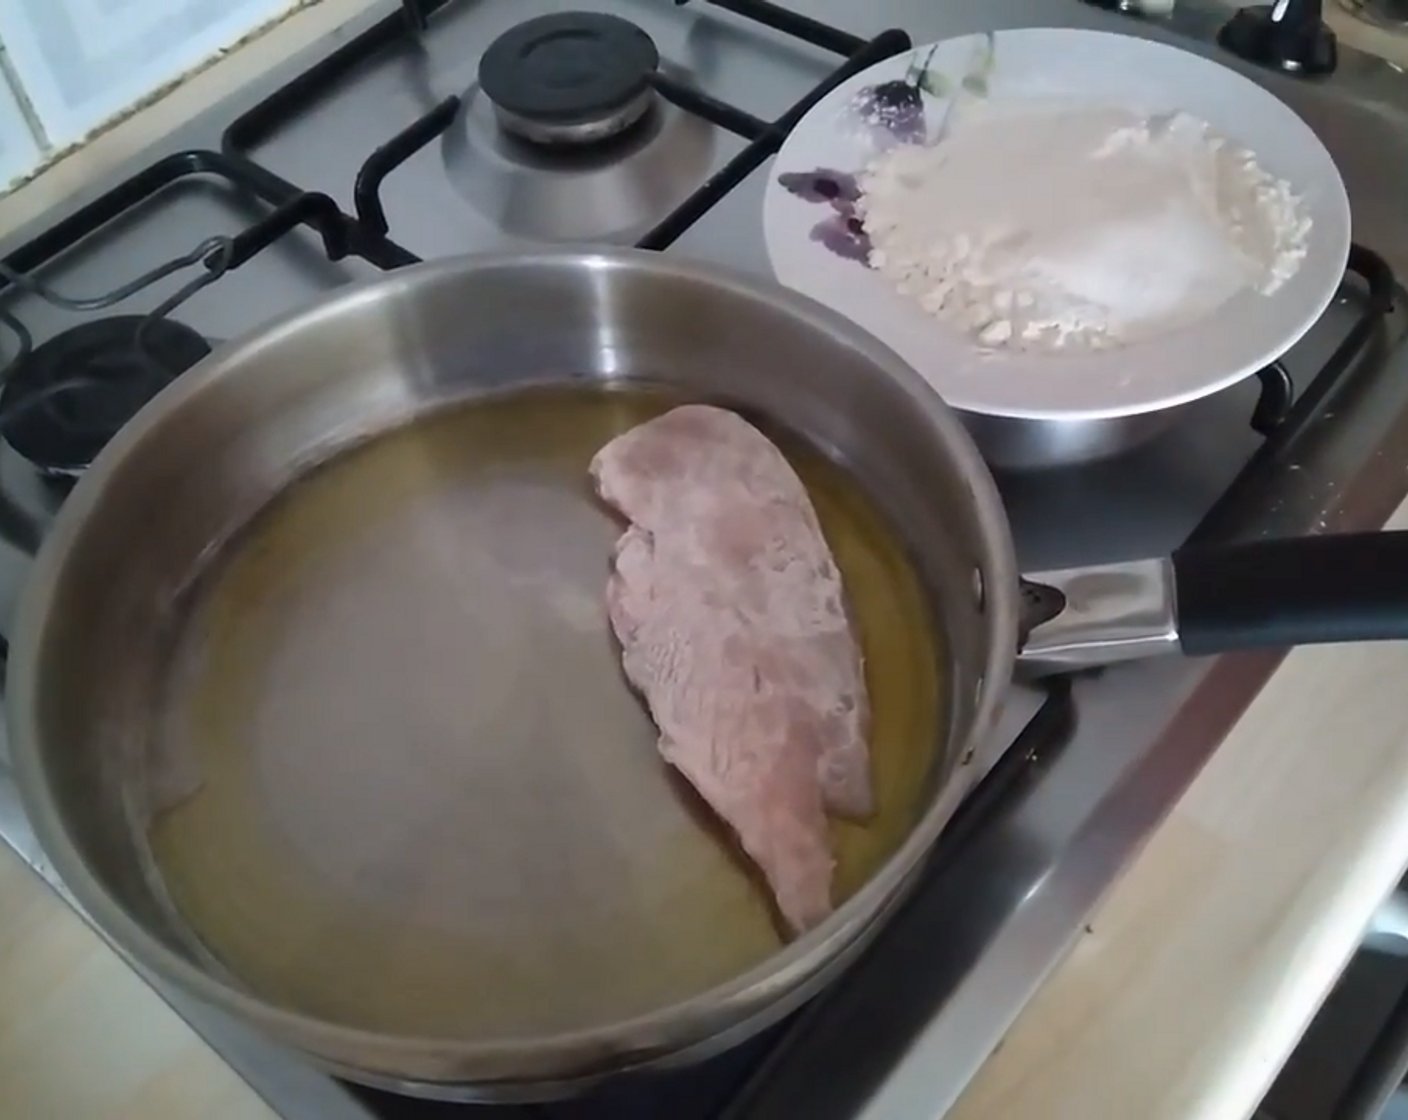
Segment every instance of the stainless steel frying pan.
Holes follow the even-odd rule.
[[[109,447],[77,487],[44,545],[13,640],[7,708],[15,773],[45,852],[91,917],[140,968],[229,1011],[344,1076],[426,1095],[497,1099],[567,1093],[622,1069],[694,1061],[779,1019],[846,966],[896,905],[969,784],[964,761],[991,733],[1020,649],[1043,671],[1168,651],[1408,636],[1408,543],[1401,534],[1272,543],[1021,581],[998,492],[961,423],[896,355],[830,312],[780,288],[658,254],[576,251],[438,261],[351,289],[223,348],[164,392]],[[871,828],[838,829],[841,906],[821,928],[785,944],[744,862],[658,759],[649,722],[621,678],[600,603],[615,526],[587,493],[585,461],[606,438],[673,399],[706,399],[736,406],[776,432],[812,488],[856,607],[870,668],[881,813]]]

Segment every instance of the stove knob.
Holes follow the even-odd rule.
[[[1279,0],[1272,4],[1242,8],[1218,33],[1221,45],[1236,55],[1258,64],[1306,76],[1324,75],[1333,72],[1337,63],[1336,36],[1322,19],[1322,0]]]

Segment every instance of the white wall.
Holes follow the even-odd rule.
[[[73,144],[171,80],[192,69],[254,29],[298,5],[300,0],[0,0],[0,50],[3,54],[0,87],[0,190],[33,168],[51,152]]]

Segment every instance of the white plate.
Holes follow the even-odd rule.
[[[1312,131],[1288,106],[1249,79],[1215,62],[1180,49],[1125,35],[1067,29],[1020,29],[947,40],[880,63],[834,89],[802,120],[782,147],[768,181],[764,206],[765,238],[772,265],[779,281],[839,311],[896,350],[955,407],[981,414],[1034,419],[1099,419],[1159,410],[1211,394],[1246,377],[1286,352],[1321,315],[1341,283],[1351,241],[1348,198],[1334,161]],[[982,97],[994,102],[1060,97],[1160,114],[1184,110],[1255,153],[1263,169],[1289,182],[1313,221],[1306,257],[1296,275],[1270,296],[1246,290],[1194,325],[1170,334],[1111,350],[1053,354],[1013,351],[983,352],[958,331],[931,317],[860,260],[844,258],[817,241],[817,225],[846,221],[830,202],[806,200],[780,184],[779,176],[825,172],[856,173],[885,145],[912,140],[857,113],[869,89],[922,76],[923,129],[932,138],[954,99]]]

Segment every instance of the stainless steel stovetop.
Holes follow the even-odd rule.
[[[212,279],[173,314],[213,342],[233,336],[318,293],[412,260],[565,236],[636,242],[766,273],[760,208],[769,128],[858,48],[875,56],[918,42],[989,28],[1046,24],[1102,28],[1175,41],[1244,69],[1298,109],[1331,149],[1349,186],[1358,250],[1338,301],[1278,368],[1203,403],[1179,430],[1116,463],[1002,482],[1027,570],[1162,554],[1194,534],[1211,539],[1377,527],[1408,492],[1408,352],[1394,275],[1408,276],[1408,76],[1342,47],[1336,72],[1312,80],[1240,62],[1216,43],[1233,8],[1181,0],[1173,18],[1150,20],[1079,0],[884,0],[864,10],[846,0],[791,0],[811,43],[789,32],[787,12],[753,0],[451,0],[416,33],[392,0],[169,138],[98,188],[112,193],[72,216],[56,215],[5,245],[7,263],[72,296],[105,292],[215,237]],[[623,1079],[590,1098],[553,1106],[495,1107],[429,1104],[346,1087],[214,1013],[170,992],[162,993],[287,1120],[448,1117],[486,1113],[588,1120],[593,1117],[904,1119],[943,1114],[1035,990],[1081,935],[1086,916],[1197,773],[1280,660],[1275,654],[1134,664],[1039,690],[1018,688],[1002,734],[1013,743],[941,846],[923,888],[858,966],[793,1022],[709,1065],[670,1077]],[[526,17],[585,6],[629,18],[655,39],[665,76],[647,129],[622,145],[546,175],[529,149],[505,143],[474,84],[479,57],[492,39]],[[0,531],[32,545],[62,494],[9,446],[0,447]],[[38,344],[98,314],[149,312],[201,272],[200,264],[140,291],[111,311],[68,312],[13,288],[0,288],[0,307],[21,321]],[[27,827],[0,751],[0,835],[62,892]],[[29,561],[25,548],[0,547],[0,630],[12,616]],[[694,197],[706,180],[719,199]],[[1276,397],[1290,382],[1296,403]]]

